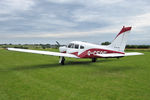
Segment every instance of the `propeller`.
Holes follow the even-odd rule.
[[[67,48],[66,46],[60,45],[60,44],[57,40],[56,42],[60,52],[64,52],[62,53],[66,52]]]
[[[56,42],[59,48],[61,46],[59,42],[57,40]]]

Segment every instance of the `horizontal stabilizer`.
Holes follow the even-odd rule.
[[[130,53],[125,53],[125,56],[129,56],[140,55],[145,55],[143,53],[135,52],[128,52]]]
[[[142,55],[145,55],[142,53],[135,52],[131,52],[129,53],[121,54],[117,53],[113,53],[103,54],[97,54],[98,57],[107,58],[114,58],[127,56]]]
[[[97,54],[97,56],[104,58],[114,58],[126,56],[123,54],[114,53],[110,53],[108,54]]]
[[[74,58],[78,58],[78,57],[72,54],[69,54],[56,52],[45,51],[35,50],[22,49],[14,48],[7,48],[8,50],[13,51],[24,52],[31,53],[40,54],[47,55],[56,56],[69,57]]]

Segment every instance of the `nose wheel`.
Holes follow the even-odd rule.
[[[64,63],[65,61],[65,57],[60,57],[59,63],[62,65],[66,64]]]

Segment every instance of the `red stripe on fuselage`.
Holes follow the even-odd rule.
[[[98,58],[100,57],[95,55],[98,54],[102,54],[115,53],[124,54],[124,52],[115,51],[111,50],[101,49],[92,48],[94,49],[89,49],[83,52],[79,55],[78,56],[78,52],[70,53],[73,54],[81,58]]]
[[[60,53],[66,53],[66,51],[62,52]]]
[[[72,52],[74,53],[70,53],[77,56],[78,56],[78,52]]]

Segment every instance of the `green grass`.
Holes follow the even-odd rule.
[[[0,50],[0,100],[149,100],[150,96],[150,51],[142,51],[145,55],[138,56],[126,57],[119,59],[98,59],[98,62],[92,64],[90,59],[78,59],[66,58],[66,65],[63,66],[58,64],[59,57],[25,53],[15,52],[4,50]]]

